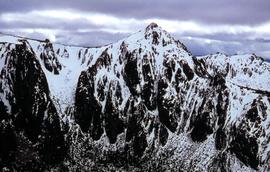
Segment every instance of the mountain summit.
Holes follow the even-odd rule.
[[[115,43],[100,47],[91,48],[75,47],[52,43],[48,40],[42,41],[0,35],[0,168],[7,170],[26,171],[62,170],[67,171],[109,171],[113,170],[128,171],[256,171],[270,171],[270,82],[270,64],[254,54],[229,56],[221,53],[199,57],[193,56],[181,42],[176,40],[155,23],[151,23],[145,29]]]

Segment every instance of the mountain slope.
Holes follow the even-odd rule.
[[[181,170],[216,171],[238,171],[269,170],[270,115],[270,65],[255,55],[247,55],[229,56],[222,54],[217,54],[200,57],[193,56],[182,43],[176,40],[158,26],[152,22],[147,28],[113,44],[102,47],[90,48],[73,47],[57,44],[52,44],[48,41],[26,40],[17,41],[14,37],[1,37],[1,88],[0,97],[1,116],[9,123],[11,142],[22,137],[17,135],[22,131],[26,133],[26,137],[31,140],[32,135],[28,135],[27,131],[35,128],[19,127],[21,120],[16,125],[17,111],[29,114],[22,116],[22,120],[36,118],[43,119],[39,123],[30,120],[29,124],[34,126],[53,125],[55,133],[48,132],[51,137],[62,135],[63,139],[57,142],[62,146],[55,146],[62,149],[52,151],[65,154],[68,150],[68,155],[61,161],[62,156],[57,160],[63,164],[58,166],[48,161],[46,168],[64,168],[69,171],[84,170],[135,170],[161,171],[168,170],[177,171]],[[13,83],[12,75],[14,70],[19,72],[15,73],[15,77],[21,79]],[[10,152],[17,152],[19,145],[11,146]],[[1,133],[6,133],[6,126],[2,121],[1,126]],[[10,66],[7,61],[15,61],[16,66]],[[27,94],[21,97],[22,92],[30,88]],[[36,78],[30,76],[33,72],[38,74]],[[25,107],[33,108],[31,113]],[[30,95],[35,98],[28,101]],[[20,59],[27,59],[22,64]],[[53,119],[46,123],[46,118]],[[47,109],[51,112],[48,118]],[[41,157],[43,151],[38,151]],[[5,160],[4,155],[0,160]],[[51,127],[45,126],[45,130]],[[44,94],[44,98],[39,97]]]

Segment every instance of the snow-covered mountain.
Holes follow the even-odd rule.
[[[146,29],[133,34],[129,37],[112,44],[100,47],[75,47],[57,44],[52,44],[49,40],[41,41],[0,35],[0,167],[5,170],[26,171],[60,170],[67,171],[109,171],[113,170],[130,171],[270,171],[270,64],[254,54],[229,56],[222,54],[217,54],[199,57],[193,56],[182,43],[176,40],[156,24],[152,23]]]

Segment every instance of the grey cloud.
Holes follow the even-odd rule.
[[[59,29],[68,30],[87,29],[99,29],[103,26],[101,25],[98,26],[94,24],[81,19],[72,20],[66,21],[58,19],[46,17],[42,17],[44,18],[40,18],[35,21],[28,20],[18,21],[11,21],[13,22],[4,21],[0,19],[0,24],[1,28],[0,29],[5,29],[3,28],[10,29],[16,29],[14,28],[27,29],[27,28],[36,29],[40,28],[47,29]]]
[[[212,40],[212,42],[208,43],[207,43],[205,38],[195,37],[188,38],[186,37],[182,37],[178,35],[176,38],[179,38],[188,48],[194,55],[198,56],[216,53],[217,52],[219,52],[231,55],[238,54],[249,54],[254,53],[258,55],[263,57],[266,61],[270,61],[270,42],[266,42],[242,41],[220,41]]]
[[[127,36],[127,34],[121,33],[111,33],[99,31],[94,31],[90,32],[65,32],[61,34],[56,35],[56,42],[69,44],[70,45],[90,46],[99,46],[109,44],[117,41],[121,38],[123,38]]]
[[[254,41],[266,43],[270,43],[270,39],[260,38],[256,38]],[[253,40],[252,39],[252,41],[253,41]]]
[[[117,0],[113,1],[105,0],[90,0],[92,1],[84,0],[67,0],[63,1],[59,0],[48,0],[44,1],[28,0],[23,1],[19,0],[0,0],[0,12],[21,11],[48,9],[71,9],[88,12],[96,12],[114,15],[120,17],[129,17],[142,19],[147,18],[155,18],[155,17],[168,19],[181,20],[192,20],[200,22],[209,23],[248,24],[256,24],[265,22],[269,20],[270,12],[270,1],[260,0],[252,1],[254,0],[217,0],[219,1],[211,0],[203,0],[205,1],[191,0],[187,1],[171,0],[166,1],[160,0],[138,0],[134,1],[128,0]]]
[[[236,42],[240,42],[259,43],[269,43],[270,41],[270,37],[268,37],[265,35],[259,35],[255,32],[249,31],[251,32],[245,32],[236,34],[228,33],[217,33],[207,34],[203,34],[199,32],[187,32],[183,33],[180,35],[178,35],[179,38],[184,37],[194,37],[198,38],[207,39],[218,41]]]
[[[243,44],[238,43],[224,42],[220,42],[214,41],[211,43],[206,43],[204,39],[202,38],[194,38],[192,37],[191,39],[183,38],[182,37],[181,42],[183,42],[194,55],[199,56],[203,55],[216,53],[219,52],[227,54],[234,54],[239,50],[243,48],[242,45]]]

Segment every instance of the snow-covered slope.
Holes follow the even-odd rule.
[[[68,154],[63,161],[62,166],[57,166],[53,168],[65,168],[70,171],[83,170],[105,170],[141,171],[142,169],[150,171],[225,171],[251,171],[256,170],[265,171],[269,170],[270,156],[270,85],[270,65],[254,54],[246,55],[229,56],[222,54],[217,54],[200,57],[193,56],[182,43],[176,40],[156,24],[152,23],[145,29],[115,43],[101,47],[90,48],[76,47],[50,43],[49,40],[42,41],[26,39],[18,41],[16,37],[6,36],[0,36],[0,63],[1,75],[0,110],[15,117],[8,118],[13,126],[21,131],[26,131],[24,127],[20,128],[16,122],[15,106],[20,98],[12,89],[21,85],[9,78],[20,76],[16,71],[13,77],[13,70],[23,70],[19,65],[11,66],[7,63],[26,56],[15,48],[20,45],[34,57],[33,63],[38,65],[34,68],[47,79],[41,85],[48,84],[48,90],[40,89],[36,85],[30,94],[46,95],[46,101],[40,101],[40,106],[48,105],[47,100],[52,101],[53,107],[58,115],[62,132],[69,149],[65,149]],[[38,109],[32,110],[32,114],[39,111],[38,106],[32,105]],[[52,168],[46,164],[44,168]]]

